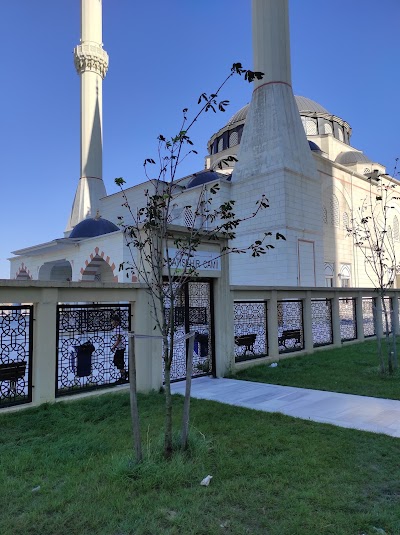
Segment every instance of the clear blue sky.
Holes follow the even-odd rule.
[[[0,279],[9,277],[8,257],[11,251],[63,236],[79,177],[79,78],[74,69],[72,51],[80,36],[80,0],[0,0],[0,40],[2,55],[0,142],[1,151],[0,164],[1,189],[0,204],[1,237],[0,244]],[[103,0],[103,41],[110,58],[110,68],[103,85],[104,137],[104,179],[108,193],[116,191],[112,178],[122,176],[132,185],[143,180],[142,165],[144,158],[154,156],[157,134],[172,135],[179,129],[180,112],[184,106],[195,112],[198,95],[203,91],[212,92],[225,76],[233,62],[241,61],[246,67],[252,67],[250,0],[148,0],[144,2],[128,0]],[[291,43],[294,93],[318,101],[332,113],[348,121],[353,129],[352,144],[392,171],[394,159],[400,155],[399,113],[400,1],[393,0],[291,0]],[[223,95],[232,102],[225,115],[205,116],[192,135],[199,155],[180,168],[182,176],[202,168],[208,138],[229,119],[234,112],[250,100],[251,87],[240,80],[232,82]]]

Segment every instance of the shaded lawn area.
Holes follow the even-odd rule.
[[[309,355],[294,357],[279,361],[277,368],[271,368],[269,364],[259,365],[236,373],[233,377],[237,379],[314,389],[400,400],[400,372],[398,371],[392,376],[387,375],[383,376],[379,373],[378,359],[376,351],[376,341],[368,341],[358,344],[344,345],[340,348],[327,350],[321,350]],[[398,353],[400,360],[400,347]]]
[[[391,535],[400,534],[399,439],[314,423],[277,414],[263,413],[201,400],[192,400],[192,418],[195,453],[189,460],[177,455],[170,463],[156,461],[155,444],[160,434],[163,418],[163,397],[159,394],[139,397],[145,453],[150,452],[150,458],[138,471],[128,465],[131,443],[128,393],[118,393],[67,403],[60,403],[12,414],[0,415],[0,534],[5,535],[61,534],[82,535],[260,534],[265,535],[375,535],[378,528]],[[198,484],[208,474],[214,475],[210,487],[203,487]],[[175,407],[182,408],[182,397],[174,396]]]

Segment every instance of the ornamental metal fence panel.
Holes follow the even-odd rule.
[[[236,301],[234,304],[234,329],[235,351],[235,361],[238,362],[255,359],[268,355],[267,320],[267,302],[243,301]]]
[[[375,298],[371,297],[363,297],[362,300],[363,329],[365,338],[377,335],[376,334],[376,302]]]
[[[333,344],[332,314],[332,299],[311,299],[312,324],[313,346],[318,347]]]
[[[0,408],[20,404],[28,403],[32,401],[32,360],[33,338],[33,307],[25,305],[23,306],[0,306]]]
[[[128,333],[130,329],[131,307],[127,304],[82,304],[78,305],[70,304],[60,304],[57,308],[57,337],[56,396],[72,395],[79,392],[98,389],[128,382]]]
[[[213,302],[212,281],[202,279],[187,282],[182,288],[180,294],[176,297],[174,305],[174,324],[175,328],[174,347],[170,376],[173,382],[186,379],[186,354],[187,342],[184,335],[195,332],[192,371],[192,377],[197,377],[212,374],[215,368],[214,361],[213,310]],[[167,318],[171,307],[171,300],[166,294],[165,301],[165,310]],[[163,380],[164,378],[164,365],[163,367]]]
[[[349,341],[353,340],[357,338],[356,310],[356,299],[352,297],[348,298],[339,298],[339,310],[340,328],[341,338],[342,342]]]
[[[304,349],[303,309],[303,302],[300,300],[279,300],[277,304],[278,326],[278,339],[279,353],[285,353],[297,351]]]

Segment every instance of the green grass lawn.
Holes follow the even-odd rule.
[[[394,399],[400,400],[400,372],[398,371],[392,376],[382,376],[379,372],[378,360],[375,341],[368,341],[360,344],[344,345],[340,348],[328,350],[321,350],[309,355],[290,358],[279,361],[277,368],[271,368],[269,364],[257,366],[243,370],[233,376],[238,379],[307,388]],[[400,360],[400,346],[398,352]]]
[[[79,401],[55,404],[21,412],[0,415],[0,535],[168,535],[177,534],[352,535],[400,534],[399,439],[341,428],[199,400],[192,400],[193,454],[189,459],[177,454],[169,464],[158,460],[156,444],[160,436],[163,419],[163,398],[160,393],[139,397],[144,447],[147,459],[139,469],[129,464],[131,442],[128,394],[119,392]],[[206,474],[214,475],[210,487],[202,487],[199,483]],[[175,408],[182,408],[182,398],[174,397]]]

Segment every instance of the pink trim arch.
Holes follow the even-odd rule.
[[[90,259],[85,260],[85,266],[80,268],[81,280],[84,281],[88,281],[92,282],[96,281],[96,275],[97,277],[101,268],[102,262],[105,262],[109,267],[112,273],[112,282],[118,282],[118,277],[114,275],[114,271],[116,267],[114,262],[111,262],[110,256],[106,255],[104,251],[100,251],[99,247],[96,247],[93,253],[90,254]]]
[[[15,279],[18,280],[30,280],[33,278],[29,270],[25,264],[23,263],[21,263],[21,265],[16,273]]]

